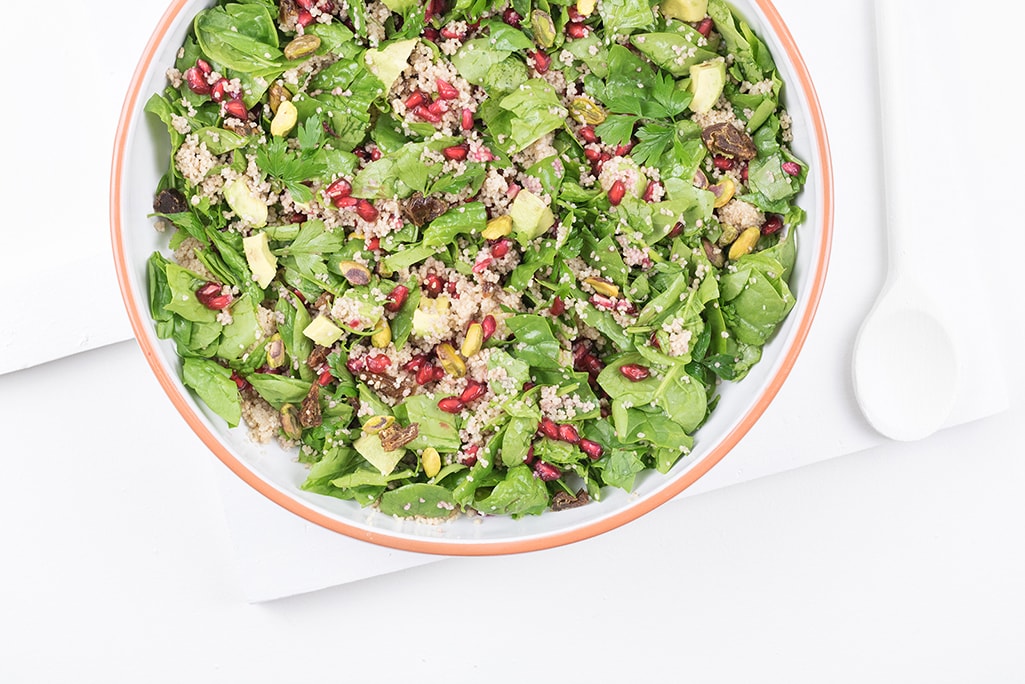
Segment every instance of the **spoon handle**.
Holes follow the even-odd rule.
[[[892,278],[903,269],[912,245],[912,224],[911,204],[913,185],[910,176],[911,165],[907,153],[907,143],[912,130],[907,109],[908,93],[905,77],[909,68],[907,57],[909,32],[901,28],[908,26],[910,3],[905,0],[875,0],[878,81],[880,102],[880,127],[881,133],[888,255],[888,275]]]

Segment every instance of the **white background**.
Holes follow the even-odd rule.
[[[993,318],[968,307],[952,313],[976,331],[987,372],[1007,378],[1011,409],[943,432],[917,444],[890,444],[680,500],[600,538],[541,553],[492,559],[454,559],[268,603],[250,604],[224,507],[219,481],[223,468],[177,419],[133,342],[121,343],[0,377],[0,682],[276,682],[342,680],[488,681],[905,682],[1025,682],[1025,448],[1020,430],[1025,421],[1022,302],[1014,297],[1024,227],[1021,218],[995,200],[1013,191],[1005,172],[1022,158],[1019,105],[1007,83],[1020,64],[1015,46],[1025,12],[1001,1],[963,11],[949,0],[917,3],[928,38],[915,72],[938,86],[918,103],[930,116],[933,148],[961,150],[952,137],[972,143],[960,178],[948,185],[949,213],[962,221],[943,243],[922,246],[945,254],[944,280],[992,302]],[[163,7],[161,0],[121,1],[102,5],[56,2],[46,50],[30,52],[96,99],[62,104],[59,84],[10,101],[0,115],[15,156],[3,156],[2,198],[15,217],[1,226],[5,252],[4,298],[32,301],[34,277],[56,258],[109,261],[105,217],[107,163],[120,103],[131,69]],[[818,85],[830,131],[837,181],[837,247],[851,231],[878,231],[879,200],[862,190],[874,172],[874,93],[863,81],[874,67],[870,2],[830,7],[808,0],[777,0]],[[38,324],[58,331],[80,312],[116,300],[108,278],[86,288],[65,268],[73,311],[64,303],[38,302]],[[72,238],[53,246],[41,210],[83,208]],[[799,361],[794,375],[834,372],[848,361],[849,348]],[[21,64],[33,42],[28,36],[1,48],[7,65]],[[809,396],[794,425],[815,425],[817,398]],[[78,114],[91,123],[76,146],[67,125]],[[842,307],[854,294],[827,289],[822,306]],[[4,327],[0,335],[51,337],[36,328]],[[854,268],[834,254],[834,272]],[[989,279],[965,277],[981,266]],[[1002,131],[993,144],[981,130]]]

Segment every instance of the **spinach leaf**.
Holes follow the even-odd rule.
[[[536,477],[530,467],[521,464],[513,467],[508,470],[504,479],[495,486],[490,495],[474,504],[475,508],[488,515],[509,515],[516,518],[526,515],[539,515],[548,507],[550,496],[543,481]]]
[[[183,360],[182,375],[184,384],[194,390],[202,401],[231,427],[236,427],[241,419],[241,404],[237,385],[232,379],[230,370],[213,361],[186,356]]]
[[[214,7],[200,12],[193,21],[197,40],[204,53],[217,63],[235,71],[259,76],[269,79],[284,71],[286,61],[279,47],[275,22],[266,6],[256,3],[239,4],[230,2],[222,7]]]

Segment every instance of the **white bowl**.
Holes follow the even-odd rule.
[[[124,104],[113,156],[110,203],[113,250],[120,284],[134,332],[155,375],[180,414],[216,456],[244,481],[284,508],[312,522],[357,539],[404,550],[451,555],[491,555],[544,549],[585,539],[625,524],[673,498],[723,459],[756,422],[777,393],[794,364],[809,331],[824,284],[832,234],[833,200],[831,163],[823,116],[808,72],[793,39],[772,3],[767,0],[737,0],[732,3],[769,46],[786,86],[784,100],[793,119],[793,151],[811,166],[799,204],[807,211],[807,221],[799,228],[798,257],[790,285],[798,302],[772,341],[764,348],[762,360],[740,384],[723,384],[719,404],[706,424],[697,431],[695,449],[666,475],[648,471],[638,478],[634,493],[609,487],[603,500],[582,507],[515,520],[504,517],[472,518],[464,515],[440,524],[397,519],[356,504],[301,491],[307,468],[278,446],[251,443],[245,426],[230,430],[181,384],[179,359],[170,341],[158,339],[148,312],[146,261],[153,251],[165,249],[166,239],[151,226],[153,192],[169,162],[165,128],[142,111],[148,97],[166,87],[165,73],[191,25],[192,16],[211,2],[200,0],[175,0],[161,19],[139,62]]]

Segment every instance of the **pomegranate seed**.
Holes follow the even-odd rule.
[[[445,370],[442,366],[432,366],[432,379],[436,381],[442,380],[447,374]]]
[[[436,82],[438,93],[440,98],[447,100],[457,99],[460,94],[458,89],[446,81],[437,77]]]
[[[206,283],[195,291],[195,295],[198,301],[207,308],[213,310],[222,310],[229,306],[233,299],[230,294],[222,294],[222,284],[210,281]]]
[[[495,333],[497,326],[496,318],[489,314],[482,319],[481,323],[483,334],[483,341],[489,340]]]
[[[642,365],[636,364],[625,364],[619,368],[621,374],[628,379],[634,382],[638,382],[647,378],[650,376],[650,372],[648,368]]]
[[[346,362],[346,367],[351,373],[355,375],[360,373],[366,369],[366,357],[362,357],[354,358],[350,357]]]
[[[589,302],[597,308],[610,311],[616,309],[616,299],[603,295],[596,294],[589,297]]]
[[[620,300],[616,302],[616,309],[621,312],[625,313],[629,315],[633,315],[637,313],[636,308],[632,302],[625,300]]]
[[[543,74],[548,71],[551,63],[551,57],[542,51],[540,49],[527,54],[533,58],[535,71],[539,74]]]
[[[206,61],[200,58],[196,62],[196,66],[204,75],[208,75],[212,73],[212,68],[210,64]]]
[[[405,101],[406,108],[412,110],[426,103],[427,99],[423,93],[419,91],[414,91]]]
[[[783,226],[783,222],[781,216],[777,215],[769,215],[761,228],[761,233],[764,235],[770,235],[779,232]]]
[[[734,168],[736,162],[731,158],[717,155],[713,157],[713,165],[720,170],[730,170]]]
[[[469,108],[463,108],[461,115],[461,128],[464,130],[472,130],[474,126],[474,122],[473,113]]]
[[[621,203],[625,196],[626,190],[625,185],[622,180],[616,180],[609,189],[607,194],[610,204],[617,206]]]
[[[361,201],[354,197],[348,196],[334,198],[333,203],[336,208],[353,208]]]
[[[366,357],[366,369],[373,373],[378,374],[386,372],[391,367],[392,360],[389,356],[382,354],[378,354]]]
[[[381,151],[378,147],[374,146],[369,151],[369,156],[372,161],[376,161],[380,160],[383,155]]]
[[[566,309],[565,304],[560,296],[555,296],[550,307],[550,313],[554,316],[560,316],[564,313]]]
[[[205,95],[211,93],[211,87],[207,82],[205,76],[198,67],[193,67],[186,70],[184,76],[189,89],[193,92],[200,95]]]
[[[367,249],[372,251],[376,251],[380,249],[380,237],[371,237],[366,243]]]
[[[222,107],[226,116],[231,116],[240,119],[247,119],[249,113],[242,100],[238,99],[232,99],[222,103]]]
[[[304,27],[308,26],[314,22],[314,18],[311,13],[307,10],[301,10],[297,16],[296,23]]]
[[[661,345],[657,337],[656,333],[652,333],[649,339],[649,344],[657,350],[661,351]]]
[[[464,32],[460,32],[448,27],[446,27],[441,29],[440,34],[443,38],[450,39],[462,40],[466,35]]]
[[[586,372],[595,374],[599,373],[604,369],[604,365],[598,357],[589,353],[582,359],[582,364]]]
[[[441,116],[447,111],[447,107],[444,100],[439,99],[426,106],[427,111],[432,114],[437,116]]]
[[[433,27],[429,26],[424,29],[422,34],[423,38],[429,41],[433,42],[437,42],[439,37],[439,33],[437,29]],[[431,18],[429,14],[425,14],[425,21],[430,21]]]
[[[415,354],[414,356],[402,366],[403,370],[410,372],[415,372],[421,369],[429,360],[426,354]]]
[[[547,482],[556,480],[561,477],[561,471],[556,467],[543,461],[537,461],[533,466],[535,474],[543,481]]]
[[[522,16],[512,8],[509,8],[504,11],[502,16],[503,22],[511,26],[518,28],[521,26],[522,20]]]
[[[596,148],[584,148],[584,154],[585,158],[589,161],[593,163],[600,161],[601,157],[601,151]]]
[[[470,404],[484,396],[488,388],[487,385],[473,380],[469,380],[466,386],[460,395],[459,400],[464,404]]]
[[[800,165],[795,162],[785,162],[781,165],[783,171],[789,175],[795,177],[800,175],[801,169]]]
[[[399,311],[408,297],[409,291],[409,287],[402,285],[396,285],[388,295],[384,307],[388,311],[394,313]]]
[[[594,441],[587,439],[581,439],[579,443],[579,447],[590,459],[597,460],[602,456],[604,449],[602,445]]]
[[[342,177],[327,186],[325,193],[329,198],[334,199],[342,197],[347,197],[351,195],[352,187],[350,182]]]
[[[581,39],[587,36],[589,31],[589,27],[581,22],[571,21],[566,24],[565,31],[567,36],[572,39]]]
[[[313,6],[313,0],[297,0],[297,4],[303,9],[310,10]]]
[[[458,145],[452,146],[442,149],[442,154],[446,159],[459,161],[466,160],[468,153],[468,146],[464,144],[465,145]]]
[[[566,442],[573,444],[577,444],[580,440],[579,433],[574,425],[566,423],[558,426],[560,440]]]
[[[749,172],[749,165],[745,162],[742,168],[741,173],[741,177],[744,182],[748,182]]]
[[[226,89],[229,84],[229,80],[222,78],[211,87],[211,99],[215,102],[220,103],[227,99],[228,95]]]
[[[677,222],[666,236],[670,238],[674,238],[678,236],[683,232],[684,226],[682,222]]]
[[[331,383],[335,379],[330,370],[331,369],[325,369],[319,374],[317,382],[322,387],[326,386]]]
[[[528,465],[532,465],[535,459],[534,447],[532,443],[528,448],[527,452],[524,458],[524,463]]]
[[[500,259],[508,254],[512,246],[512,241],[506,238],[501,238],[492,245],[491,252],[494,257]]]
[[[442,399],[437,402],[438,408],[447,413],[453,414],[460,413],[464,407],[463,402],[458,397],[450,396]]]
[[[578,132],[581,139],[588,143],[596,143],[598,140],[597,134],[592,126],[587,125],[580,128]]]
[[[434,298],[440,295],[445,286],[445,282],[439,275],[431,273],[427,275],[422,282],[422,287],[430,297]]]
[[[482,273],[490,267],[494,260],[494,257],[483,255],[482,251],[477,260],[472,268],[472,272],[476,274]]]
[[[245,378],[238,374],[238,372],[233,370],[231,374],[231,380],[234,381],[237,387],[241,391],[246,389],[251,385]]]
[[[459,294],[457,290],[457,283],[454,281],[449,281],[445,283],[445,290],[452,298],[457,299],[459,298]]]
[[[662,188],[662,184],[657,181],[653,181],[648,183],[648,184],[643,195],[643,200],[646,202],[653,202],[657,190]]]
[[[632,140],[631,142],[617,146],[615,152],[616,156],[625,156],[631,152],[635,144]]]
[[[426,106],[421,105],[414,108],[413,111],[414,115],[423,120],[435,124],[440,123],[442,118],[441,115],[433,112]]]
[[[707,38],[711,31],[714,27],[714,23],[711,17],[706,17],[699,22],[696,29],[701,35]]]
[[[427,384],[435,379],[435,366],[429,363],[425,363],[415,371],[415,380],[418,385],[423,386]]]
[[[359,199],[356,208],[356,213],[365,221],[369,223],[375,222],[379,216],[379,212],[369,200],[363,199]]]
[[[551,439],[556,440],[560,439],[559,426],[554,421],[546,417],[541,420],[537,430],[543,435]]]

